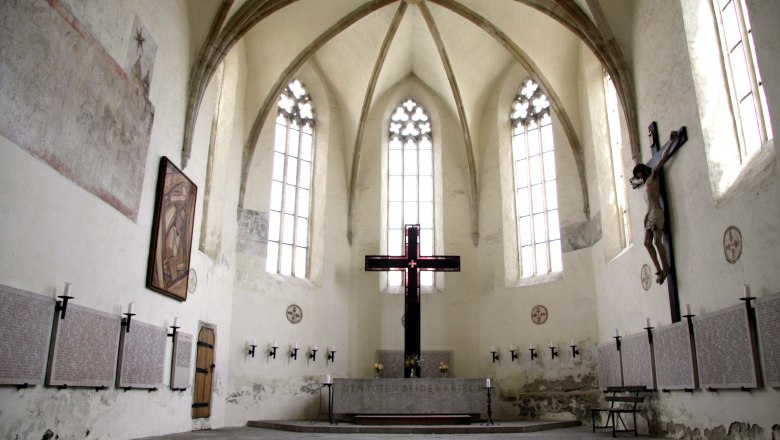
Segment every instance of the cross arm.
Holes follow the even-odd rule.
[[[454,272],[460,272],[460,256],[427,256],[425,257],[421,257],[417,260],[418,268],[422,270],[449,271]]]
[[[405,270],[408,266],[408,259],[404,256],[392,256],[368,255],[365,258],[365,271],[380,271],[401,270]]]
[[[686,127],[684,126],[678,130],[678,137],[675,139],[671,139],[666,142],[663,147],[659,147],[658,151],[663,153],[661,154],[654,153],[653,155],[647,163],[648,167],[654,168],[662,158],[667,148],[669,148],[668,153],[664,159],[672,156],[688,139]],[[653,136],[654,146],[657,147],[658,143],[657,130]]]

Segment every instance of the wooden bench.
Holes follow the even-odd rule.
[[[606,391],[605,401],[609,403],[608,407],[591,408],[593,432],[595,433],[597,429],[606,429],[611,428],[613,437],[619,432],[633,432],[636,437],[637,433],[636,414],[642,410],[639,406],[644,400],[644,394],[649,390],[644,386],[622,386],[618,387],[608,387]],[[605,413],[607,417],[604,425],[597,425],[596,420],[597,415],[602,415],[600,414]],[[632,428],[628,428],[623,417],[624,415],[633,417],[633,423]]]

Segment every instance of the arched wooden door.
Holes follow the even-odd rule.
[[[208,327],[202,326],[198,335],[196,358],[196,364],[192,410],[192,418],[206,418],[210,417],[210,407],[212,391],[212,384],[215,365],[214,360],[215,335],[213,329]]]

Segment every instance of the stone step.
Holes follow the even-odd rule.
[[[466,425],[470,424],[471,416],[459,414],[457,415],[406,415],[402,414],[394,415],[382,414],[378,415],[355,415],[354,419],[354,423],[358,425],[457,425],[459,424]]]

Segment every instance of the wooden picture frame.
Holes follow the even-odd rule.
[[[146,287],[172,297],[180,301],[186,301],[190,265],[197,187],[188,177],[165,156],[160,161],[150,249],[147,272]]]

